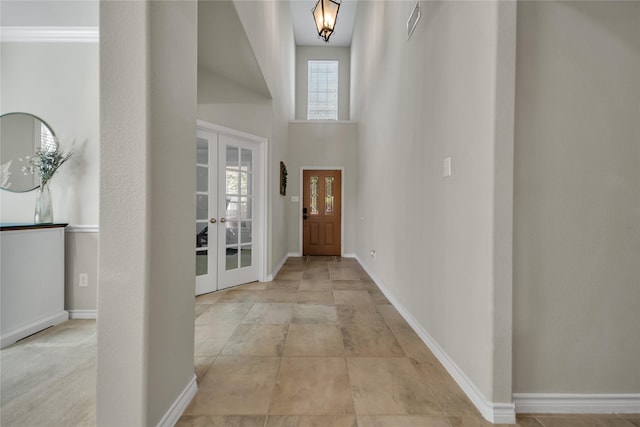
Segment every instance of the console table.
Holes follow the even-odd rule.
[[[69,314],[64,309],[64,229],[67,224],[0,224],[0,256],[1,260],[0,281],[0,348],[4,348],[29,335],[69,319]]]

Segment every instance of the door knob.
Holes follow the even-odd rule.
[[[210,223],[214,224],[215,223],[217,222],[216,218],[210,218]]]
[[[225,223],[226,221],[226,217],[225,219],[224,217],[220,219],[221,224],[222,223]]]

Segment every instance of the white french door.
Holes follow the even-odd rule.
[[[258,185],[262,179],[262,148],[259,142],[246,137],[205,128],[199,126],[197,136],[197,197],[196,220],[196,295],[202,294],[261,279],[261,271],[263,214],[262,203],[262,185]]]

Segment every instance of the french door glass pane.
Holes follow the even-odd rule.
[[[225,225],[226,237],[226,246],[233,245],[237,245],[239,242],[238,222],[231,222],[227,221]]]
[[[246,245],[241,247],[240,262],[240,266],[243,267],[247,267],[252,265],[252,246],[250,245]]]
[[[208,140],[201,138],[197,138],[197,157],[196,162],[200,165],[208,165]]]
[[[233,270],[238,268],[238,247],[233,247],[235,248],[227,248],[226,250],[225,265],[225,269],[228,270]]]
[[[238,169],[239,165],[239,147],[227,146],[226,149],[226,165],[227,169]]]
[[[196,274],[197,276],[202,275],[206,275],[208,272],[208,252],[209,251],[206,250],[202,251],[197,251],[196,254]]]
[[[252,185],[252,174],[250,173],[244,172],[240,172],[240,194],[243,195],[250,195],[252,192],[251,183]]]
[[[226,192],[229,196],[230,194],[235,195],[239,194],[240,183],[239,174],[238,170],[233,170],[226,169]]]
[[[227,196],[226,201],[226,210],[225,215],[227,219],[239,219],[239,213],[240,209],[239,204],[239,197]]]
[[[251,219],[252,217],[252,206],[251,199],[246,197],[241,197],[240,200],[240,219]]]
[[[207,192],[208,190],[208,182],[209,176],[208,178],[209,167],[197,166],[197,188],[196,188],[198,192]]]
[[[241,149],[241,170],[245,171],[246,172],[252,172],[252,151],[248,149]]]
[[[205,222],[196,223],[196,248],[206,248],[208,245],[208,224]]]
[[[225,266],[225,270],[235,270],[238,266],[238,258],[240,254],[238,250],[239,246],[234,247],[226,249]]]
[[[203,194],[197,195],[196,220],[208,220],[208,196]]]
[[[240,233],[240,243],[251,243],[252,241],[252,222],[248,221],[243,221],[241,222]]]

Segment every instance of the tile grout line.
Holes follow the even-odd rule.
[[[622,416],[623,415],[619,413],[615,413],[615,415],[619,418],[623,420],[632,427],[635,427],[633,423],[628,419]]]
[[[535,414],[531,414],[535,421],[539,424],[541,425],[539,426],[545,427],[545,425]]]
[[[347,359],[346,350],[344,347],[344,335],[343,338],[343,349],[344,355],[343,355],[345,366],[345,368],[347,372],[347,379],[350,391],[351,391],[351,396],[353,407],[353,412],[356,425],[357,426],[359,426],[358,416],[358,412],[356,408],[356,404],[354,392],[351,382],[351,376]]]
[[[450,427],[454,427],[450,420],[449,414],[446,412],[437,396],[432,387],[429,383],[424,384],[427,388],[429,393],[434,400],[437,406],[441,412],[441,416],[445,418]],[[417,360],[410,357],[407,353],[404,347],[398,338],[397,334],[389,323],[383,315],[382,317],[385,322],[389,328],[396,339],[405,354],[405,358],[409,361],[416,374],[417,375],[422,376],[422,373],[418,371],[417,367],[412,363],[411,364],[412,360]]]
[[[255,301],[252,301],[250,306],[249,307],[249,308],[243,317],[240,321],[236,326],[216,355],[216,359],[221,356],[222,353],[229,343],[231,339],[234,335],[240,326],[243,325],[243,322],[246,317],[249,313],[255,304]],[[210,325],[214,327],[214,324]],[[212,363],[215,363],[215,359],[214,362]]]
[[[282,349],[282,353],[279,360],[278,367],[274,381],[273,387],[271,392],[268,405],[266,411],[264,423],[264,427],[266,427],[270,416],[270,410],[273,400],[277,385],[284,356],[284,350],[286,346],[286,343],[289,337],[289,333],[290,323],[287,326],[287,334]]]

